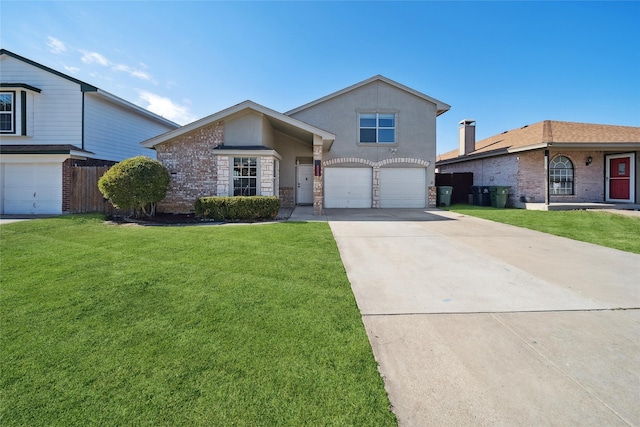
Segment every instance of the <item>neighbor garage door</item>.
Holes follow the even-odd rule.
[[[324,172],[324,186],[325,208],[371,208],[372,204],[372,168],[326,168]]]
[[[379,177],[380,183],[380,208],[424,208],[426,205],[426,168],[381,168]]]
[[[2,193],[4,214],[62,214],[62,163],[5,163],[2,168],[4,173]]]

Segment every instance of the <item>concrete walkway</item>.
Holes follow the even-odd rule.
[[[640,256],[441,210],[327,210],[325,215],[336,239],[368,335],[400,426],[486,425],[607,426],[640,424]],[[302,212],[294,212],[289,220],[304,219]]]

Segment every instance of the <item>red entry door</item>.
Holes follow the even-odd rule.
[[[609,178],[609,198],[611,199],[630,200],[631,178],[631,173],[630,169],[631,165],[631,157],[622,157],[618,158],[609,158],[609,170],[610,174]]]

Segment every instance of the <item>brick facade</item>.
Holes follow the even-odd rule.
[[[511,186],[509,193],[508,206],[517,206],[524,197],[530,202],[543,203],[545,199],[545,187],[546,183],[544,159],[544,150],[534,150],[506,155],[439,166],[439,171],[444,173],[467,172],[473,173],[474,185],[487,186]],[[550,160],[559,155],[569,158],[573,164],[574,170],[574,195],[550,195],[550,203],[577,202],[604,202],[604,183],[605,165],[604,152],[566,151],[552,151],[550,153]],[[586,160],[590,155],[593,160],[591,164],[586,165]]]
[[[213,150],[224,142],[224,126],[222,122],[217,122],[203,127],[156,146],[157,158],[168,170],[170,174],[170,181],[169,188],[166,198],[158,204],[158,212],[186,213],[193,212],[195,200],[199,197],[218,194],[218,167],[222,159],[218,159],[214,154]],[[226,171],[228,175],[228,157],[227,157]]]
[[[279,196],[282,208],[283,207],[291,208],[294,207],[294,187],[279,187]]]
[[[72,190],[71,185],[71,164],[73,161],[73,159],[69,158],[63,162],[62,167],[62,214],[70,213],[71,209],[71,194]]]

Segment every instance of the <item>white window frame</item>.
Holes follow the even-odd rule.
[[[387,145],[392,145],[397,144],[397,122],[398,118],[396,112],[379,112],[363,111],[358,113],[358,143],[364,145],[376,145],[380,144]],[[375,131],[375,141],[362,141],[362,129]],[[393,130],[393,141],[380,141],[380,130]],[[375,126],[362,126],[362,116],[372,116],[375,115]],[[393,116],[393,126],[380,126],[381,116]]]
[[[233,158],[233,177],[231,185],[231,194],[234,196],[254,196],[260,194],[260,188],[259,173],[260,169],[259,162],[259,157],[251,156],[234,156]],[[245,194],[245,190],[243,190],[243,186],[236,187],[236,184],[243,179],[250,181],[253,181],[253,186],[249,185],[245,188],[248,190],[248,194]],[[238,162],[243,165],[240,169],[236,169],[237,163]],[[247,170],[247,175],[242,174],[245,167]],[[236,194],[236,189],[240,190],[240,194]],[[251,175],[251,170],[254,170],[254,175]],[[251,190],[251,189],[253,189],[253,195]]]
[[[16,91],[1,91],[0,96],[5,96],[7,95],[11,97],[11,111],[5,111],[4,109],[0,110],[0,115],[5,116],[3,115],[8,115],[10,119],[10,129],[0,129],[1,134],[16,134],[16,117],[15,113],[16,105]]]
[[[575,195],[575,167],[573,162],[569,157],[562,155],[556,155],[551,161],[549,165],[549,194],[552,196],[566,196]],[[562,164],[569,164],[570,168],[566,167],[562,168],[556,167],[552,167],[555,161],[559,160],[561,158],[565,159]],[[570,177],[567,172],[567,171],[571,171]],[[557,171],[556,175],[553,171]]]

